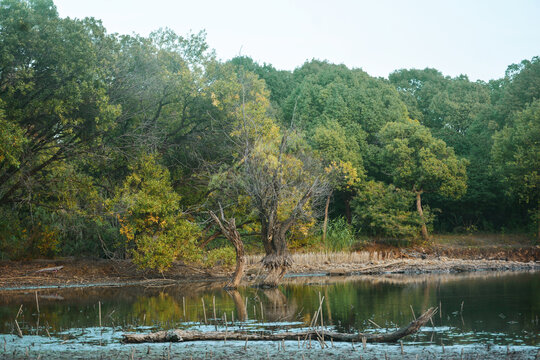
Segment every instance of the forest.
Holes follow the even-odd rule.
[[[51,0],[0,0],[0,260],[10,260],[64,256],[131,259],[142,268],[164,270],[175,260],[208,264],[235,259],[234,241],[240,240],[246,252],[265,253],[264,265],[278,273],[289,265],[288,251],[327,250],[351,250],[367,241],[394,241],[403,245],[429,242],[434,233],[526,233],[538,243],[540,234],[540,57],[535,57],[508,66],[504,78],[472,82],[466,75],[450,77],[433,68],[396,70],[386,78],[374,78],[362,70],[314,59],[290,71],[278,70],[270,64],[261,64],[244,55],[224,61],[207,45],[204,32],[179,35],[168,29],[160,29],[147,36],[109,34],[99,20],[61,18]]]

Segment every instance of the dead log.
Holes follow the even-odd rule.
[[[291,332],[272,334],[262,334],[235,332],[206,332],[183,330],[177,330],[163,331],[147,334],[123,334],[123,343],[170,342],[205,341],[236,340],[251,341],[297,340],[299,338],[305,338],[310,335],[313,337],[319,336],[316,330],[300,332]],[[333,341],[344,342],[349,342],[354,341],[358,342],[387,343],[395,342],[404,337],[418,332],[429,320],[436,312],[437,308],[430,308],[414,321],[408,325],[392,332],[373,334],[349,334],[324,331],[324,335]]]
[[[51,272],[56,272],[62,269],[65,266],[57,266],[55,267],[51,267],[40,269],[35,271],[36,273]]]

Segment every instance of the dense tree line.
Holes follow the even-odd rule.
[[[361,70],[312,59],[290,73],[242,56],[222,63],[205,43],[205,33],[180,36],[164,28],[147,37],[109,34],[98,20],[60,18],[51,0],[0,0],[0,257],[4,259],[60,255],[129,257],[143,268],[166,269],[174,259],[207,262],[232,255],[210,213],[220,214],[224,225],[233,223],[238,232],[254,248],[266,252],[265,265],[279,274],[288,264],[288,247],[325,246],[329,248],[344,239],[349,245],[356,235],[379,239],[428,240],[431,232],[487,231],[520,231],[538,234],[539,215],[540,123],[540,59],[536,57],[508,67],[504,79],[472,82],[465,76],[451,78],[434,69],[394,71],[388,79],[374,78]]]

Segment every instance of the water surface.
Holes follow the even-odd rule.
[[[299,331],[308,327],[322,299],[323,325],[329,330],[352,333],[386,331],[405,325],[427,308],[440,306],[441,310],[419,334],[403,339],[407,347],[452,346],[483,346],[488,352],[491,347],[516,351],[539,346],[540,276],[534,273],[487,273],[419,275],[388,275],[345,277],[306,277],[290,278],[279,289],[265,290],[247,287],[234,291],[224,291],[219,283],[187,283],[162,286],[133,286],[98,288],[44,289],[37,291],[39,314],[37,310],[35,291],[0,292],[0,336],[14,346],[19,342],[23,350],[28,342],[41,344],[43,353],[59,348],[68,351],[70,343],[88,347],[129,346],[120,344],[121,334],[128,331],[144,332],[175,328],[206,330],[225,330],[225,319],[228,330],[261,331]],[[25,338],[14,337],[17,332],[14,321],[20,309],[17,321]],[[49,345],[56,346],[47,351]]]

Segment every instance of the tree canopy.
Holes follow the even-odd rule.
[[[52,0],[1,0],[0,5],[0,259],[15,259],[61,255],[130,258],[141,267],[163,271],[175,260],[209,262],[219,254],[230,254],[220,227],[209,215],[223,212],[223,219],[235,219],[233,236],[246,238],[246,251],[264,252],[267,267],[281,271],[289,264],[289,248],[315,248],[331,244],[333,235],[325,242],[327,224],[341,224],[348,237],[361,236],[415,241],[430,226],[434,232],[510,229],[538,234],[538,203],[540,64],[538,56],[509,66],[504,77],[487,82],[472,82],[465,76],[449,77],[434,69],[399,69],[385,79],[372,77],[363,70],[314,59],[289,72],[244,56],[221,62],[207,43],[204,32],[179,35],[168,29],[159,29],[147,36],[110,34],[96,18],[74,19],[60,17]]]

